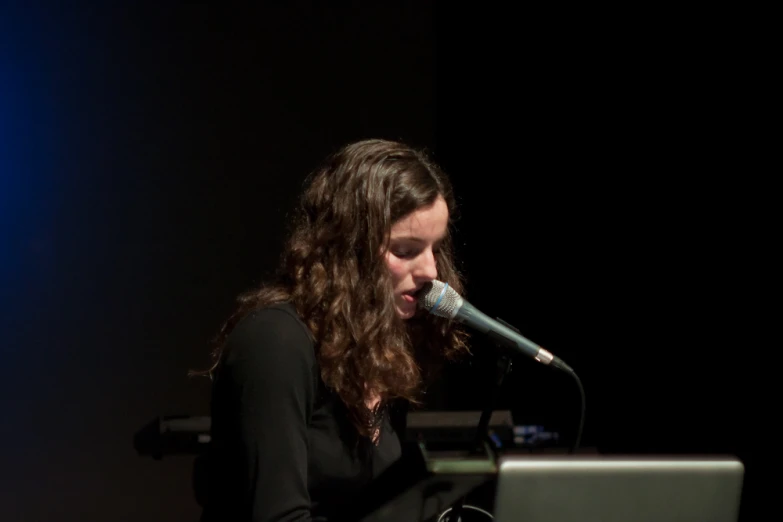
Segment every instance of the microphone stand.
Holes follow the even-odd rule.
[[[511,358],[501,350],[505,347],[501,343],[495,342],[500,350],[495,360],[496,365],[493,385],[490,390],[482,412],[476,432],[471,453],[476,454],[490,451],[493,458],[496,458],[496,453],[494,445],[488,436],[488,428],[492,413],[503,382],[506,376],[511,370]],[[463,511],[464,497],[462,497],[454,504],[447,520],[450,522],[461,522],[461,516]],[[518,330],[499,318],[495,318],[500,322],[513,329],[518,332]]]
[[[474,442],[474,451],[478,452],[482,452],[482,447],[488,442],[492,448],[491,440],[488,437],[488,428],[492,413],[503,382],[505,377],[511,370],[511,360],[509,355],[501,354],[496,357],[495,382],[491,389],[480,418]]]

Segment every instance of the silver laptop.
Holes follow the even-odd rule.
[[[560,456],[504,456],[500,462],[495,501],[495,521],[504,522],[737,522],[744,472],[744,465],[735,457],[653,457],[595,456],[564,455]]]

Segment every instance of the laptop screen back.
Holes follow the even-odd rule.
[[[495,519],[501,522],[652,522],[737,522],[744,471],[744,465],[734,457],[703,458],[699,457],[639,457],[521,456],[501,458],[495,502]]]

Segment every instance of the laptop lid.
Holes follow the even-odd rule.
[[[735,457],[566,456],[531,456],[506,456],[501,458],[495,500],[495,519],[504,522],[737,522],[744,472],[744,465]]]

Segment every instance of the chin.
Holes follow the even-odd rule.
[[[398,314],[401,319],[406,320],[413,318],[415,316],[415,312],[404,312],[398,309]]]
[[[416,314],[417,309],[406,306],[407,307],[402,307],[398,305],[396,307],[398,315],[401,319],[405,320],[413,318]]]

